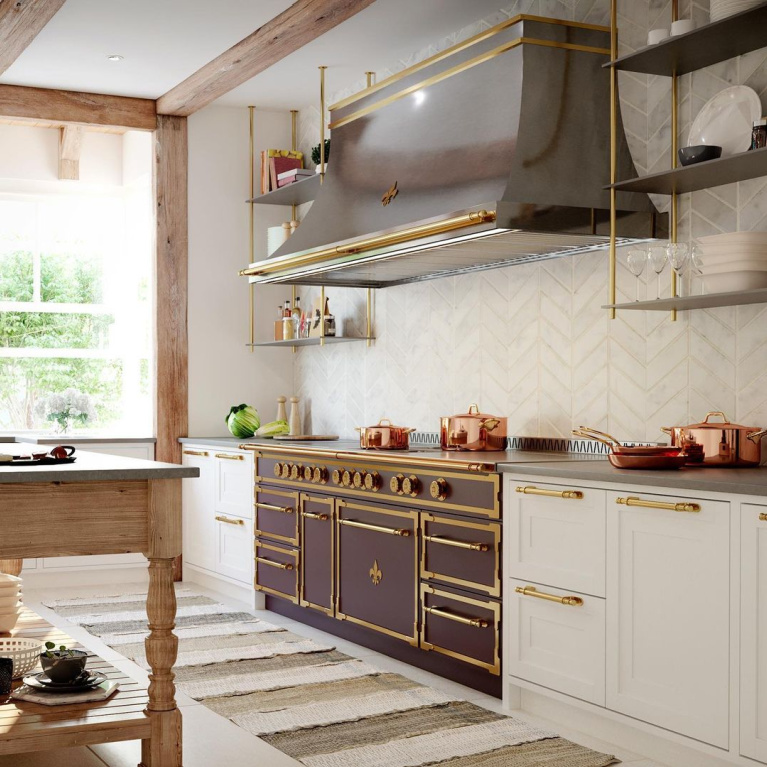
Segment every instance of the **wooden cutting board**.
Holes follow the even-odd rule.
[[[272,439],[283,441],[334,441],[339,439],[339,435],[301,435],[297,436],[283,435],[278,435]]]

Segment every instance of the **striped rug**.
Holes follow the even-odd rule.
[[[613,756],[596,752],[560,738],[557,734],[499,714],[337,651],[332,645],[316,642],[255,617],[250,613],[218,603],[187,588],[178,587],[177,633],[180,643],[175,677],[179,690],[309,767],[420,767],[431,764],[443,767],[605,767],[619,762]],[[147,635],[144,593],[106,597],[61,599],[44,603],[60,615],[85,628],[114,649],[148,670],[143,640]]]

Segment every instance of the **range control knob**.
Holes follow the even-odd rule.
[[[389,487],[391,492],[396,493],[402,496],[403,492],[402,485],[405,478],[403,474],[398,474],[390,479]]]
[[[377,492],[381,485],[381,478],[378,472],[373,471],[375,472],[367,473],[364,476],[364,488],[370,491]]]
[[[287,464],[282,464],[281,476],[284,480],[285,479],[289,478],[291,469],[291,465],[286,463]]]
[[[342,473],[343,469],[334,469],[332,473],[332,480],[333,484],[337,485],[341,485]]]
[[[404,478],[401,485],[403,493],[414,497],[418,495],[420,491],[420,482],[415,475],[410,475]]]
[[[432,481],[430,485],[430,494],[433,499],[443,501],[447,498],[449,487],[447,481],[440,477],[439,479]]]
[[[352,478],[352,481],[354,488],[360,489],[363,487],[365,474],[359,471],[355,471]]]
[[[326,484],[328,476],[327,469],[324,467],[314,467],[312,473],[312,482],[320,484]]]
[[[342,486],[347,487],[352,487],[352,473],[348,470],[344,470],[341,476],[341,482]]]
[[[290,475],[290,479],[297,480],[303,477],[303,469],[301,465],[291,465]]]
[[[274,464],[273,470],[274,476],[278,478],[282,476],[283,465],[279,462],[278,462]]]
[[[305,466],[303,470],[303,479],[306,481],[312,481],[313,475],[313,468],[315,467],[309,466]]]

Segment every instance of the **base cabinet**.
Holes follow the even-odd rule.
[[[213,495],[213,466],[209,450],[185,449],[182,452],[182,465],[199,469],[200,474],[198,478],[190,479],[182,479],[182,528],[183,558],[185,563],[211,571],[215,571],[215,552],[211,544],[215,537],[215,523],[212,505]]]
[[[250,582],[253,569],[252,565],[253,535],[252,522],[239,517],[231,517],[217,513],[215,517],[215,559],[214,566],[215,572],[239,581]]]

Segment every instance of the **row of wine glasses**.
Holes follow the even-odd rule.
[[[693,243],[669,243],[653,243],[647,247],[636,247],[629,250],[627,256],[627,264],[630,271],[636,278],[636,301],[639,301],[639,280],[648,264],[657,277],[656,299],[660,299],[661,275],[668,263],[677,275],[678,294],[681,295],[681,289],[685,268],[689,264],[690,282],[691,286],[693,276],[701,277],[703,265],[699,246]],[[705,290],[702,285],[701,294]]]

